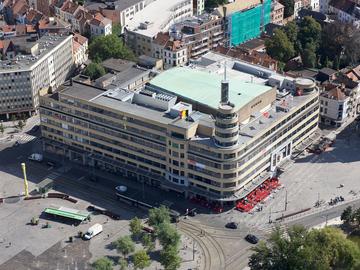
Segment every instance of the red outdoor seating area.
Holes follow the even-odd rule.
[[[236,206],[236,209],[243,212],[248,212],[253,209],[256,205],[270,195],[271,191],[275,189],[280,186],[279,179],[277,178],[272,178],[266,180],[244,198],[239,201]]]

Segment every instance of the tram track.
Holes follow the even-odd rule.
[[[223,250],[218,242],[205,230],[196,226],[197,225],[182,220],[179,224],[179,228],[185,233],[189,233],[189,235],[194,236],[194,240],[196,240],[199,244],[203,250],[204,256],[204,269],[208,270],[212,270],[225,269],[225,255]]]

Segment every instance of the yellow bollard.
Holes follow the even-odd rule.
[[[21,165],[23,173],[24,179],[24,183],[25,197],[28,197],[29,196],[28,185],[26,173],[26,167],[25,163],[21,163]]]

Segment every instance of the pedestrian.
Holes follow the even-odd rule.
[[[110,234],[107,234],[107,237],[110,238]]]

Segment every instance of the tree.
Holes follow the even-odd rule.
[[[123,42],[119,37],[114,34],[110,34],[112,35],[99,36],[92,40],[89,46],[89,58],[96,62],[100,62],[110,58],[120,58],[134,61],[135,57],[133,53]]]
[[[153,208],[149,210],[149,219],[148,221],[150,226],[157,226],[163,223],[170,223],[170,213],[168,208],[162,205],[158,208]]]
[[[317,49],[319,45],[321,38],[321,30],[322,32],[321,26],[316,20],[311,17],[307,16],[300,22],[299,27],[298,38],[304,49],[308,43],[315,45],[316,50]]]
[[[133,218],[130,222],[129,227],[130,225],[130,232],[131,232],[133,237],[136,238],[138,238],[140,235],[142,231],[142,227],[141,220],[138,218],[137,217]]]
[[[16,127],[20,130],[24,130],[23,129],[25,125],[25,123],[21,120],[19,120]]]
[[[105,70],[100,64],[96,63],[92,62],[94,63],[90,63],[86,68],[84,72],[84,75],[88,76],[92,79],[90,80],[94,80],[106,74]]]
[[[164,222],[157,226],[157,230],[156,231],[159,241],[164,248],[170,247],[174,247],[178,248],[178,247],[180,243],[180,236],[176,229],[169,223]]]
[[[284,18],[286,18],[293,15],[294,13],[294,7],[295,3],[294,0],[282,0],[278,1],[283,5],[284,5]]]
[[[118,252],[122,254],[125,257],[127,257],[127,255],[135,251],[135,245],[134,243],[129,236],[124,236],[122,237],[121,237],[114,243]]]
[[[250,269],[255,270],[266,270],[289,269],[305,270],[310,269],[320,270],[324,269],[358,269],[360,261],[360,250],[357,245],[346,238],[344,233],[337,229],[328,227],[318,230],[313,230],[307,231],[303,226],[295,226],[287,230],[288,236],[286,237],[283,236],[283,231],[278,228],[272,233],[268,242],[261,242],[257,247],[253,248],[254,252],[251,256],[249,262]]]
[[[145,250],[138,250],[133,256],[133,260],[135,269],[143,269],[150,266],[151,263],[149,255],[147,254]]]
[[[12,114],[10,119],[12,122],[14,127],[15,126],[16,126],[17,117],[13,114],[13,116]]]
[[[355,220],[358,227],[360,227],[360,208],[359,208],[355,210],[352,215],[353,220]]]
[[[295,55],[294,45],[290,42],[287,36],[284,31],[280,29],[276,29],[274,32],[274,35],[270,38],[266,40],[265,44],[266,48],[266,52],[272,57],[277,60],[284,62],[288,61],[289,59]]]
[[[151,251],[155,249],[155,243],[153,239],[152,240],[152,235],[148,234],[149,233],[144,233],[143,235],[142,233],[141,241],[142,245],[149,251]]]
[[[288,40],[294,44],[297,40],[298,33],[299,29],[296,23],[297,22],[291,21],[285,25],[284,30],[285,33],[288,38]]]
[[[205,8],[206,8],[210,9],[215,8],[221,5],[228,3],[228,1],[226,0],[206,0],[205,3]]]
[[[95,261],[92,266],[96,270],[111,270],[113,269],[113,265],[112,261],[108,258],[106,256]]]
[[[120,258],[118,262],[120,270],[124,270],[128,269],[128,265],[127,261],[123,258]]]
[[[348,206],[343,212],[341,215],[341,220],[345,222],[343,223],[350,224],[348,223],[352,222],[353,218],[353,211],[351,206]]]
[[[0,124],[0,131],[1,135],[3,135],[5,131],[5,128],[2,121]]]
[[[178,254],[178,249],[175,247],[167,247],[160,252],[160,262],[163,266],[165,270],[175,270],[179,268],[181,263],[181,259]]]
[[[351,65],[357,65],[360,59],[360,50],[359,46],[360,42],[360,32],[357,30],[349,36],[348,40],[346,40],[345,44],[345,48],[344,52],[346,57],[347,63]]]
[[[119,37],[122,33],[122,27],[120,23],[114,23],[112,26],[112,34],[113,34]]]
[[[306,44],[305,48],[302,52],[301,56],[302,58],[302,62],[304,67],[312,68],[316,66],[316,59],[317,61],[315,44],[309,43],[307,44]]]

